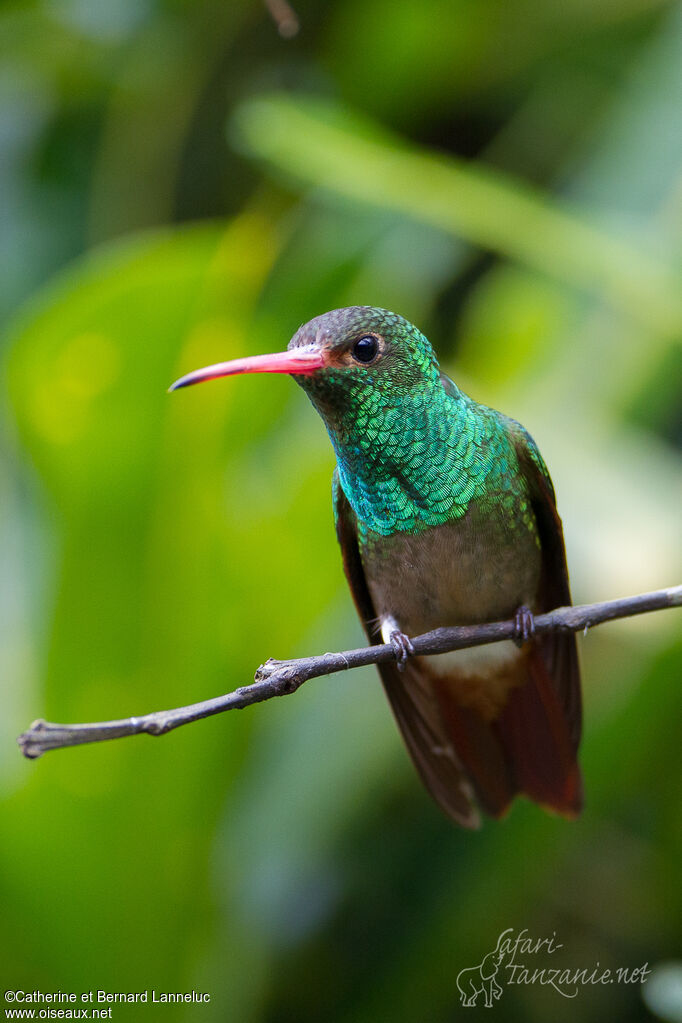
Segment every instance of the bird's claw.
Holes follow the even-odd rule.
[[[397,630],[390,633],[390,643],[396,655],[396,663],[399,671],[404,671],[407,662],[408,656],[414,655],[415,651],[412,642],[406,634]]]
[[[514,643],[520,648],[535,635],[535,625],[533,613],[527,606],[521,605],[516,611],[514,616],[515,628],[513,639]]]

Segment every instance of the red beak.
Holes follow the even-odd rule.
[[[249,373],[282,373],[298,375],[310,375],[325,365],[322,353],[318,350],[310,348],[295,348],[284,352],[241,358],[208,366],[189,373],[176,380],[168,389],[172,391],[198,383],[226,376]]]

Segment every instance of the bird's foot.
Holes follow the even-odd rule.
[[[515,623],[515,630],[513,638],[514,643],[520,648],[535,635],[535,625],[533,613],[527,606],[522,605],[516,610],[514,619]]]
[[[415,651],[412,643],[408,636],[398,630],[391,632],[389,639],[391,645],[396,655],[396,663],[399,671],[404,671],[407,662],[408,656],[414,655]]]

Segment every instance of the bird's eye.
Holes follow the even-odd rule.
[[[378,353],[379,347],[377,338],[370,335],[359,337],[352,347],[352,355],[355,360],[362,364],[368,364],[375,360]]]

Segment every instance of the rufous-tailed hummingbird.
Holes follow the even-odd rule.
[[[534,440],[518,422],[469,398],[442,372],[428,339],[414,326],[396,313],[373,307],[350,307],[329,312],[300,327],[283,353],[238,359],[200,369],[177,380],[172,389],[232,374],[267,372],[291,374],[307,393],[327,427],[338,463],[332,480],[335,518],[345,571],[362,623],[371,642],[391,642],[397,659],[379,666],[383,683],[406,744],[422,780],[440,807],[462,826],[478,826],[477,805],[495,818],[504,814],[515,795],[521,793],[564,816],[575,817],[581,808],[581,778],[576,758],[581,726],[580,677],[573,634],[532,635],[533,614],[571,603],[562,531],[551,480]],[[518,639],[432,656],[414,656],[409,637],[442,626],[479,623],[516,618]]]

